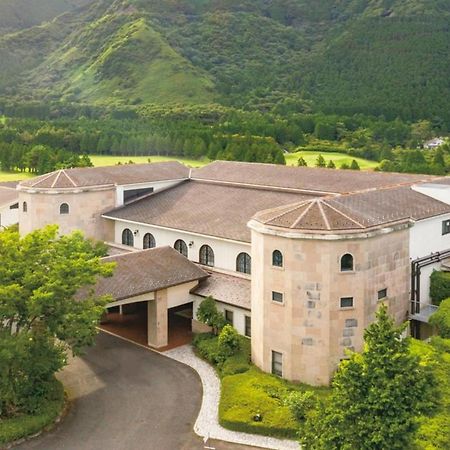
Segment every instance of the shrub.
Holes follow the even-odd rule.
[[[317,401],[316,397],[313,392],[309,391],[303,392],[294,391],[287,394],[284,400],[284,404],[289,407],[290,411],[297,421],[303,421],[306,417],[307,412],[312,409],[316,406]]]
[[[222,355],[226,358],[232,356],[238,352],[240,347],[239,334],[232,325],[226,324],[220,333],[218,340],[219,350]]]
[[[213,332],[216,334],[225,326],[226,322],[224,315],[218,311],[215,300],[211,297],[206,297],[201,303],[197,311],[197,317],[199,321],[213,328]]]
[[[210,333],[204,333],[196,336],[193,341],[193,344],[199,355],[201,357],[209,362],[214,365],[218,365],[224,361],[224,359],[219,350],[218,340],[216,336]]]
[[[440,336],[447,339],[450,338],[450,298],[446,298],[448,299],[442,301],[439,306],[437,311],[430,316],[429,320],[429,324],[436,327]]]
[[[434,271],[430,278],[430,296],[432,300],[434,305],[439,305],[441,301],[445,299],[450,297],[450,272]]]

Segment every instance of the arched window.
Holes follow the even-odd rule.
[[[154,237],[151,233],[147,233],[144,235],[143,242],[143,248],[146,249],[152,248],[156,247],[156,242]]]
[[[134,237],[132,231],[129,229],[124,229],[122,233],[122,244],[130,246],[133,246],[134,244]]]
[[[251,258],[249,254],[243,252],[238,255],[236,261],[236,271],[242,273],[251,274]]]
[[[23,209],[22,207],[23,212],[27,212],[27,202],[23,202]]]
[[[200,249],[199,256],[199,262],[204,265],[210,266],[214,266],[214,253],[211,247],[207,245],[203,245]]]
[[[180,253],[186,257],[188,256],[188,248],[186,244],[183,240],[177,240],[174,245],[175,250],[176,250]]]
[[[347,271],[353,271],[354,269],[354,260],[352,255],[350,254],[344,254],[341,258],[340,265],[340,269],[342,272]]]
[[[60,206],[60,214],[69,214],[69,205],[66,203],[62,203]]]
[[[282,253],[278,250],[274,250],[272,254],[272,265],[276,267],[283,267],[283,257]]]

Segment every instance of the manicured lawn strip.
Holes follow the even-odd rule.
[[[330,391],[328,388],[317,388],[302,384],[291,383],[276,376],[263,372],[250,363],[250,340],[241,336],[241,348],[238,353],[224,360],[220,356],[218,349],[218,338],[209,334],[197,335],[194,341],[194,346],[198,355],[211,363],[216,370],[222,382],[221,398],[219,408],[219,421],[221,425],[230,430],[283,438],[296,439],[298,431],[301,425],[295,418],[285,403],[286,396],[291,392],[296,391],[302,392],[313,391],[319,399],[326,401]],[[261,421],[254,420],[259,415]]]
[[[90,158],[94,166],[105,166],[114,165],[120,162],[124,164],[130,161],[132,161],[137,164],[142,163],[155,162],[174,161],[178,161],[188,166],[195,167],[201,167],[209,163],[210,161],[206,159],[198,160],[177,157],[163,156],[152,155],[146,156],[121,156],[99,155],[89,155]]]
[[[52,425],[64,408],[64,389],[62,384],[55,379],[55,388],[52,397],[43,404],[39,413],[32,415],[23,415],[16,417],[5,419],[0,419],[0,445],[5,445],[9,443],[35,434],[49,426]]]
[[[0,182],[21,180],[33,177],[34,175],[27,172],[8,172],[0,171]]]
[[[329,160],[333,160],[337,168],[343,163],[350,165],[353,159],[357,161],[359,165],[362,170],[368,170],[373,169],[379,165],[379,163],[375,161],[372,161],[360,158],[353,157],[343,153],[333,152],[307,151],[298,151],[300,152],[285,154],[286,165],[292,165],[296,166],[299,158],[303,157],[307,163],[309,167],[315,167],[316,160],[319,154],[323,156],[327,163]]]

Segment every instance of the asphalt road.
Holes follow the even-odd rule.
[[[192,431],[201,403],[202,387],[198,375],[190,368],[150,351],[144,349],[104,333],[100,333],[95,346],[89,349],[85,357],[74,359],[65,370],[61,378],[65,385],[73,402],[71,409],[60,425],[53,430],[44,434],[17,447],[19,449],[62,450],[179,450],[203,449],[203,441]]]

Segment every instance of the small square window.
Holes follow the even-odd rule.
[[[227,310],[225,310],[225,318],[227,322],[231,325],[233,325],[233,320],[234,316],[233,311]]]
[[[245,336],[247,337],[251,337],[251,317],[249,316],[245,316]]]
[[[381,300],[387,297],[387,288],[383,289],[378,291],[378,300]]]
[[[280,303],[283,303],[283,294],[279,292],[273,291],[272,292],[272,301]]]
[[[354,306],[354,304],[353,297],[344,297],[340,298],[340,307],[343,308],[349,308]]]
[[[446,220],[442,222],[442,235],[445,235],[450,233],[450,220]]]
[[[272,351],[272,373],[281,377],[282,375],[282,353],[276,352],[277,351]]]

